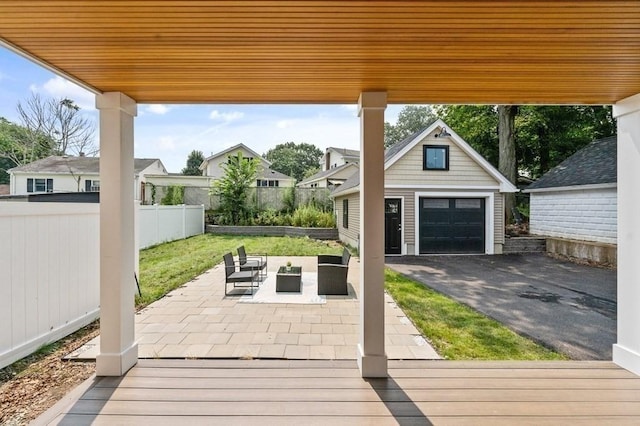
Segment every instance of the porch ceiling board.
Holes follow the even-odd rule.
[[[57,69],[101,91],[122,91],[141,103],[229,102],[248,103],[354,103],[362,91],[387,91],[389,103],[582,103],[609,104],[640,92],[640,2],[635,1],[201,1],[43,0],[26,1],[3,0],[0,4],[0,38]]]

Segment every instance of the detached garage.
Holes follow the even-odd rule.
[[[385,254],[390,255],[453,254],[500,254],[504,243],[504,193],[518,191],[512,184],[443,122],[438,120],[428,128],[413,135],[389,148],[385,153]],[[355,247],[359,247],[359,176],[357,172],[332,194],[338,221],[338,231],[342,241]]]

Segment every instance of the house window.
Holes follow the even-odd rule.
[[[86,181],[85,179],[85,192],[99,192],[100,190],[100,181],[98,180],[91,180],[87,179]]]
[[[53,192],[53,179],[41,179],[27,178],[27,193],[42,192]]]
[[[279,181],[277,180],[259,180],[261,179],[257,180],[256,185],[259,187],[279,187]]]
[[[343,212],[342,214],[343,228],[348,229],[348,199],[344,199],[346,200],[343,200]]]
[[[423,170],[449,170],[449,146],[443,145],[424,145],[423,150]]]

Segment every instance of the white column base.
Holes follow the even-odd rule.
[[[357,349],[357,363],[363,378],[384,378],[388,377],[387,366],[387,362],[388,360],[386,355],[365,355],[362,348],[361,344],[358,344]]]
[[[123,375],[138,362],[138,345],[135,341],[133,345],[121,353],[100,353],[96,358],[96,376],[114,376],[118,377]]]
[[[619,366],[639,376],[640,376],[640,354],[628,348],[624,347],[619,344],[613,344],[613,362]]]

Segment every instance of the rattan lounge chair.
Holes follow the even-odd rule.
[[[240,271],[259,271],[259,278],[262,282],[266,278],[267,274],[267,254],[261,255],[252,254],[248,256],[246,253],[244,245],[237,248],[240,268]]]
[[[233,288],[240,287],[251,288],[251,293],[253,296],[254,288],[258,288],[259,284],[259,280],[258,278],[259,272],[256,270],[252,270],[242,271],[236,270],[236,262],[234,262],[233,257],[231,253],[228,253],[223,256],[225,265],[225,295],[229,295],[227,288],[227,284],[233,284]]]
[[[328,255],[318,255],[318,295],[348,295],[347,277],[349,260],[351,256],[348,250],[344,249],[342,256]]]

